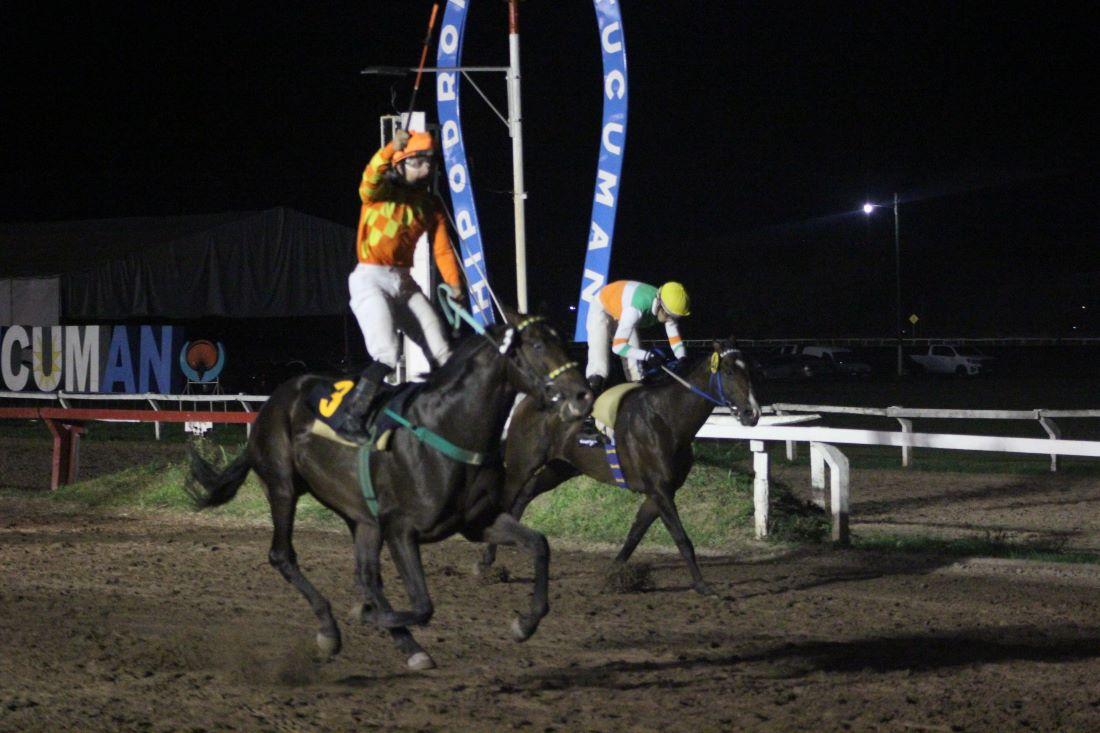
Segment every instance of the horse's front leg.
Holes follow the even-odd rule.
[[[391,629],[413,625],[426,625],[432,617],[434,609],[427,587],[419,546],[411,535],[403,532],[388,538],[386,542],[390,550],[391,556],[405,584],[412,606],[412,611],[395,611],[380,607],[376,617],[380,628]]]
[[[381,530],[375,521],[363,520],[355,524],[353,534],[356,562],[356,582],[363,594],[364,603],[353,609],[352,615],[355,619],[364,621],[373,620],[377,613],[392,613],[392,608],[383,593],[380,564],[380,552],[382,544]],[[389,628],[389,632],[395,644],[406,656],[406,662],[409,669],[420,670],[432,669],[436,666],[434,661],[417,642],[406,626]]]
[[[675,542],[682,557],[686,563],[693,580],[693,589],[703,595],[716,595],[715,591],[704,579],[697,562],[692,542],[683,527],[673,500],[671,491],[664,491],[659,488],[651,491],[647,491],[648,499],[656,505],[662,520]]]
[[[511,628],[514,639],[521,642],[526,640],[536,631],[541,620],[549,612],[548,595],[548,571],[550,555],[549,545],[544,535],[523,525],[510,514],[503,513],[484,531],[483,540],[492,543],[521,546],[533,555],[534,563],[534,587],[529,614],[520,616],[513,620]]]

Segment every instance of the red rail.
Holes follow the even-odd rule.
[[[175,423],[194,422],[208,422],[246,424],[254,422],[257,416],[256,412],[192,411],[167,411],[118,409],[35,407],[0,407],[0,419],[42,419],[54,437],[51,479],[51,489],[55,490],[60,486],[75,481],[79,459],[79,442],[85,423],[96,421],[125,421]]]

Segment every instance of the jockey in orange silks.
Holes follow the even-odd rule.
[[[395,368],[399,349],[398,326],[423,349],[433,368],[445,362],[451,353],[444,326],[428,299],[412,279],[411,270],[416,243],[428,231],[435,262],[454,299],[461,300],[460,270],[446,228],[444,216],[429,190],[435,144],[430,133],[398,130],[392,141],[375,153],[364,171],[358,192],[362,202],[355,246],[359,263],[348,277],[350,305],[362,331],[368,353],[373,359],[345,401],[348,407],[342,433],[353,438],[362,438],[362,419],[380,380]]]

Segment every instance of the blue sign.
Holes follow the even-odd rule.
[[[469,178],[460,119],[459,81],[460,71],[439,71],[437,75],[437,105],[441,131],[443,154],[456,228],[460,239],[460,249],[469,289],[470,310],[482,325],[488,325],[495,322],[483,254],[483,248],[474,199],[472,183]],[[446,7],[438,47],[437,66],[441,68],[453,68],[461,65],[461,54],[468,1],[464,0],[449,0]]]
[[[617,0],[594,0],[600,37],[600,44],[603,62],[603,114],[600,139],[600,149],[591,220],[577,314],[575,341],[587,341],[586,322],[590,303],[607,282],[626,135],[628,97],[626,54],[620,9]]]

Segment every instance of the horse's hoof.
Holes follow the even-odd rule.
[[[348,623],[358,623],[363,621],[367,612],[367,608],[366,604],[360,603],[351,607],[348,614]]]
[[[706,596],[714,597],[718,595],[716,590],[711,585],[704,581],[700,581],[693,586],[694,590],[701,595]]]
[[[319,632],[316,637],[316,642],[321,654],[326,657],[332,657],[336,655],[340,652],[342,644],[339,636],[328,636]]]
[[[485,573],[490,566],[483,565],[481,561],[476,561],[473,566],[473,576],[476,578],[481,578]]]
[[[433,669],[437,666],[433,659],[425,652],[421,651],[414,654],[407,659],[407,666],[412,670],[417,671],[421,671]]]
[[[513,639],[518,642],[525,642],[532,634],[534,630],[527,630],[521,618],[517,617],[512,622],[510,628]]]

